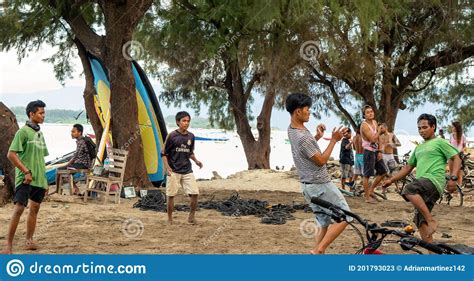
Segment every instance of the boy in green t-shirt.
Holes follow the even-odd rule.
[[[45,113],[45,106],[44,102],[38,100],[29,103],[26,108],[26,112],[29,119],[26,123],[16,134],[10,146],[7,157],[13,163],[16,168],[15,187],[13,200],[14,204],[14,208],[7,235],[7,242],[5,248],[2,253],[11,254],[14,236],[25,207],[29,205],[29,212],[27,220],[26,239],[26,250],[36,250],[37,247],[33,240],[39,209],[48,187],[45,171],[45,162],[44,158],[48,153],[43,135],[38,124],[44,123]]]
[[[431,211],[439,197],[443,192],[448,179],[447,192],[454,192],[456,189],[457,175],[461,166],[461,160],[456,149],[444,139],[436,138],[435,134],[436,130],[436,119],[433,115],[427,114],[423,114],[418,117],[418,128],[419,134],[423,137],[424,142],[418,145],[409,160],[407,165],[402,168],[400,172],[385,181],[384,186],[385,187],[396,181],[405,177],[416,167],[416,180],[406,185],[401,194],[406,200],[411,202],[416,207],[414,221],[418,228],[422,239],[427,242],[433,242],[432,234],[436,231],[438,224],[433,218]],[[445,177],[447,160],[451,160],[450,165],[451,176]]]

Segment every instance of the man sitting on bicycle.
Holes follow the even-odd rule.
[[[425,140],[416,147],[409,160],[407,165],[403,167],[400,171],[384,182],[385,187],[396,181],[405,177],[416,167],[416,180],[406,185],[403,189],[401,193],[405,200],[410,201],[415,207],[415,213],[414,222],[419,229],[422,240],[431,243],[433,239],[432,234],[436,231],[438,224],[434,219],[431,213],[432,208],[443,192],[446,184],[446,179],[448,179],[447,190],[453,193],[456,189],[457,174],[461,166],[461,160],[456,149],[444,139],[434,137],[437,125],[435,116],[428,114],[423,114],[418,117],[418,130],[421,137]],[[451,176],[445,177],[445,169],[446,163],[450,158],[452,163],[450,168]]]

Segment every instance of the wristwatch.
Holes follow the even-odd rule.
[[[448,180],[457,181],[458,180],[458,176],[452,175],[450,176],[446,176],[446,180],[447,180],[450,181]]]

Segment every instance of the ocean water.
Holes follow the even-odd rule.
[[[204,166],[201,170],[193,163],[193,168],[196,178],[201,178],[208,179],[212,177],[212,172],[215,171],[224,178],[237,172],[247,169],[247,163],[241,142],[236,132],[211,129],[207,129],[189,128],[197,136],[215,138],[228,138],[229,140],[224,142],[218,141],[196,141],[195,154],[198,160],[202,162]],[[73,125],[55,124],[42,124],[42,129],[50,155],[45,159],[48,161],[66,154],[75,150],[75,140],[71,139],[70,132]],[[290,145],[288,141],[287,132],[275,130],[271,134],[271,148],[270,163],[272,169],[276,169],[277,165],[281,169],[288,170],[293,166],[293,162]],[[409,135],[402,131],[395,131],[402,145],[398,150],[400,155],[414,149],[416,145],[411,141],[422,141],[420,136]],[[339,158],[340,143],[337,143],[331,155],[335,159]],[[318,143],[322,150],[326,149],[329,141],[321,138]],[[85,125],[85,133],[93,133],[91,126]],[[324,137],[330,137],[330,131]],[[169,127],[169,131],[175,129]]]

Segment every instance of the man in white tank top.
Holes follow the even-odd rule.
[[[379,134],[377,130],[378,125],[375,119],[375,114],[373,108],[367,105],[363,107],[362,113],[363,113],[365,119],[361,126],[362,145],[364,149],[364,154],[363,185],[365,192],[365,201],[368,203],[376,203],[373,192],[375,188],[381,181],[387,173],[387,171],[383,162],[382,154],[379,150]],[[377,176],[370,187],[369,186],[369,178],[375,176]]]

